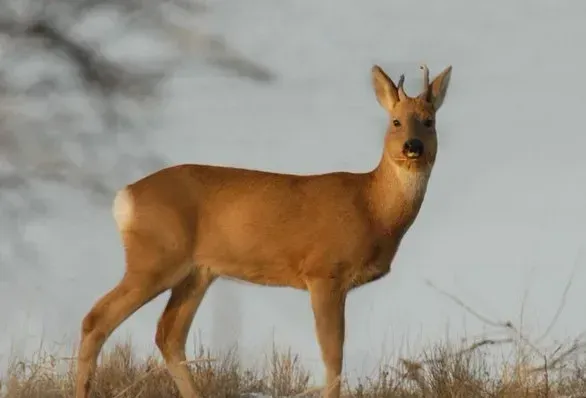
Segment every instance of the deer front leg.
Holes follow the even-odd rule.
[[[322,357],[326,370],[326,387],[323,396],[327,398],[339,398],[341,391],[341,375],[343,363],[343,350],[345,330],[345,306],[346,292],[342,290],[338,280],[332,279],[320,279],[308,282],[308,288],[315,320],[316,335],[321,349]]]

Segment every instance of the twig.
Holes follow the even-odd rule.
[[[481,321],[486,324],[494,327],[505,328],[509,328],[510,322],[500,322],[494,321],[485,316],[480,314],[465,303],[460,299],[452,294],[439,288],[429,280],[426,279],[425,281],[427,285],[435,290],[442,295],[454,302],[465,310],[469,313],[477,318]]]
[[[144,375],[134,382],[129,385],[113,397],[114,398],[118,398],[122,397],[125,393],[143,381],[152,374],[160,371],[164,369],[164,367],[160,367],[156,368],[153,368],[147,371]]]
[[[475,342],[469,346],[449,355],[451,357],[457,357],[477,350],[482,347],[487,346],[501,345],[514,343],[516,341],[511,338],[505,338],[501,339],[485,339]],[[406,364],[414,365],[416,364],[420,367],[438,362],[438,359],[427,359],[419,361],[415,361],[403,358],[400,359],[404,366]]]
[[[586,348],[586,342],[580,342],[576,341],[567,349],[562,352],[557,356],[549,360],[549,368],[552,369],[561,363],[566,359],[573,355],[578,353]],[[540,372],[545,369],[545,365],[537,367],[530,369],[530,372]]]
[[[536,267],[535,265],[534,265],[531,270],[528,283],[527,284],[525,288],[521,305],[520,316],[520,323],[519,328],[522,332],[524,330],[525,310],[529,295],[529,288],[532,282],[533,282],[533,278],[531,276],[536,274],[534,271]]]
[[[494,326],[503,328],[508,331],[514,333],[516,338],[530,348],[541,358],[543,358],[544,364],[540,366],[529,369],[529,373],[538,372],[549,372],[550,369],[554,369],[566,359],[580,351],[586,349],[586,342],[579,340],[583,337],[584,333],[581,334],[568,349],[560,352],[561,346],[556,349],[550,357],[544,353],[519,330],[510,321],[498,322],[490,319],[480,314],[455,296],[438,288],[431,281],[426,281],[428,285],[435,289],[441,294],[445,296],[485,323]],[[493,340],[486,339],[473,344],[472,346],[462,352],[473,350],[485,345],[493,344]],[[565,297],[570,286],[572,278],[570,278],[561,301],[565,303]],[[554,324],[562,310],[558,309],[552,323]],[[506,343],[510,343],[515,341],[512,339],[504,339],[499,342]],[[559,308],[564,308],[562,303]]]
[[[574,265],[568,279],[561,297],[560,303],[550,323],[543,334],[538,339],[537,337],[536,343],[541,342],[551,331],[557,322],[565,306],[568,294],[578,267],[580,254],[581,251],[579,251],[574,263]]]
[[[548,361],[546,356],[543,357],[544,363],[544,369],[545,387],[546,388],[545,395],[546,398],[549,397],[549,378],[548,365]]]

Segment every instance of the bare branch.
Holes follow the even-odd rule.
[[[498,343],[512,343],[517,344],[516,348],[521,351],[526,347],[531,349],[544,364],[528,368],[529,373],[543,372],[546,379],[549,377],[549,371],[561,369],[568,359],[576,357],[579,354],[586,352],[586,342],[581,340],[586,333],[580,334],[573,342],[570,346],[564,349],[564,345],[560,344],[555,350],[548,355],[518,329],[510,321],[502,322],[494,321],[480,314],[455,296],[437,288],[430,281],[426,281],[428,285],[450,299],[483,322],[489,325],[502,328],[513,333],[514,339],[510,338],[501,339]],[[497,341],[492,339],[483,339],[471,345],[470,347],[458,352],[458,354],[478,349],[480,347],[496,344]],[[551,323],[547,330],[551,330],[551,324],[555,323],[561,311],[559,308],[563,308],[563,303],[571,282],[568,282],[560,305]],[[547,334],[546,332],[540,339]],[[574,269],[572,275],[574,274]]]
[[[439,288],[430,281],[426,279],[426,284],[438,292],[452,301],[485,324],[495,327],[503,327],[508,328],[509,322],[500,322],[494,321],[487,317],[479,313],[466,304],[460,299],[452,294],[445,291]]]
[[[557,322],[562,313],[566,303],[567,296],[572,285],[579,263],[578,259],[580,253],[579,253],[574,263],[574,265],[564,288],[560,302],[552,319],[550,323],[543,334],[535,341],[538,343],[548,336],[551,331]],[[550,363],[550,366],[554,366],[554,364]]]
[[[103,53],[100,40],[91,42],[77,29],[100,8],[109,8],[120,14],[168,15],[161,5],[154,1],[131,0],[124,2],[109,0],[53,0],[49,2],[0,2],[0,45],[3,52],[0,67],[0,179],[3,183],[0,196],[6,231],[11,231],[4,241],[12,240],[7,246],[11,249],[10,257],[24,258],[35,252],[17,229],[45,213],[37,186],[41,182],[54,182],[84,190],[92,200],[102,203],[123,180],[125,174],[138,170],[150,170],[160,164],[158,157],[140,144],[143,139],[124,101],[140,104],[146,99],[157,99],[159,86],[170,69],[171,63],[150,65],[148,70],[121,62]],[[132,133],[131,153],[117,145],[118,135],[112,132]],[[163,32],[173,21],[160,17],[158,26],[152,25],[148,27]],[[187,0],[168,0],[165,5],[187,6]],[[120,154],[106,161],[103,154],[112,152]],[[144,111],[135,107],[139,113]]]

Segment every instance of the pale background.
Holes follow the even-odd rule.
[[[347,307],[346,369],[349,375],[370,373],[384,353],[417,346],[446,337],[474,336],[492,330],[426,285],[427,280],[457,296],[490,319],[518,321],[526,289],[525,325],[535,335],[544,331],[558,308],[566,282],[576,268],[564,311],[546,341],[574,337],[586,328],[586,256],[583,251],[586,226],[586,137],[584,115],[586,88],[582,75],[586,59],[580,43],[586,38],[586,3],[582,1],[484,1],[448,0],[440,1],[262,0],[208,1],[209,11],[196,20],[199,27],[223,35],[231,45],[272,70],[277,77],[272,84],[256,84],[210,67],[196,58],[179,68],[167,85],[160,121],[144,127],[147,140],[140,144],[157,152],[168,165],[185,162],[228,165],[291,173],[320,173],[338,170],[367,171],[378,163],[387,116],[374,99],[368,72],[376,61],[394,78],[405,72],[407,92],[413,95],[421,88],[420,62],[427,62],[434,76],[450,63],[454,67],[449,94],[438,116],[440,150],[421,214],[406,237],[389,276],[352,294]],[[11,353],[28,355],[40,347],[77,343],[81,319],[96,299],[118,282],[123,270],[123,253],[108,206],[97,208],[79,191],[49,184],[39,187],[51,212],[22,226],[20,233],[36,247],[40,260],[36,265],[7,258],[0,263],[0,360],[5,361]],[[309,368],[320,371],[320,355],[313,333],[313,323],[307,293],[221,281],[213,286],[193,323],[193,338],[219,349],[238,342],[245,358],[259,359],[274,343],[298,351]],[[109,344],[130,336],[138,350],[152,352],[156,322],[169,294],[164,294],[134,315],[114,335]],[[107,50],[141,54],[157,48],[137,40],[113,45]],[[107,24],[99,15],[92,23],[95,30]],[[135,172],[126,182],[143,175]]]

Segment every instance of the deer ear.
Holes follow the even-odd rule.
[[[430,94],[429,98],[436,111],[441,107],[445,99],[450,81],[451,76],[452,66],[450,65],[443,71],[431,82],[430,87]]]
[[[399,100],[397,88],[393,82],[382,69],[379,65],[374,65],[371,70],[372,76],[372,82],[378,102],[384,108],[390,111]]]

